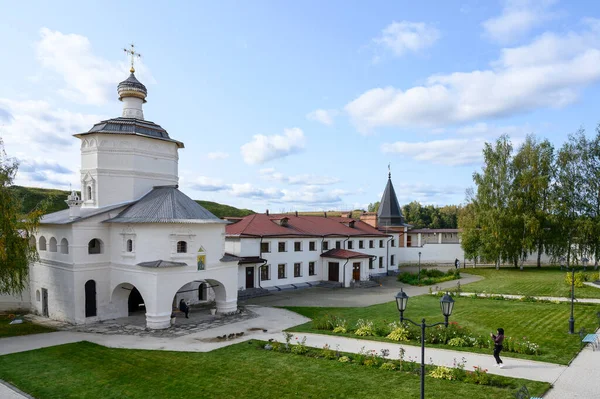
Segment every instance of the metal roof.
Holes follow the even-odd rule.
[[[332,249],[325,252],[320,255],[321,257],[332,258],[346,259],[365,258],[372,258],[373,256],[367,254],[349,250],[343,249]]]
[[[131,135],[135,135],[176,143],[179,148],[184,148],[184,144],[176,140],[170,138],[166,130],[159,125],[147,120],[132,118],[118,117],[96,123],[88,132],[75,134],[74,136],[80,138],[83,136],[96,133],[108,134]]]
[[[117,216],[103,222],[114,223],[178,223],[201,224],[211,223],[216,224],[227,224],[228,222],[218,218],[203,207],[177,189],[177,186],[160,186],[155,188],[139,200],[125,209]]]
[[[69,224],[73,223],[117,209],[131,204],[137,201],[129,201],[121,203],[99,208],[81,208],[80,213],[80,217],[72,218],[69,215],[69,209],[64,210],[44,215],[41,219],[40,224]]]
[[[152,268],[164,268],[177,267],[188,266],[186,263],[182,262],[176,262],[161,260],[155,260],[157,261],[142,262],[137,264],[137,266]]]
[[[377,224],[378,228],[384,228],[388,226],[405,226],[404,220],[396,194],[391,179],[391,172],[388,178],[388,181],[381,200],[380,203],[377,214]]]
[[[125,80],[119,83],[117,90],[119,94],[123,91],[138,91],[144,95],[144,98],[147,94],[147,88],[142,83],[138,81],[133,72],[132,72],[129,77]]]

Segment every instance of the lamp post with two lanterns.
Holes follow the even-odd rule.
[[[406,309],[409,297],[402,289],[395,297],[399,313],[400,313],[400,321],[402,322],[406,321],[411,323],[416,326],[421,327],[421,378],[420,382],[421,386],[421,399],[424,399],[425,385],[425,329],[428,327],[432,327],[443,324],[447,327],[448,325],[448,319],[451,315],[453,310],[454,302],[453,298],[447,293],[441,298],[440,303],[442,314],[446,321],[427,325],[424,317],[420,323],[416,323],[413,321],[404,317],[403,314]]]

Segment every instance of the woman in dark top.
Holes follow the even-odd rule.
[[[503,367],[503,363],[499,355],[501,351],[503,348],[504,332],[503,328],[498,328],[497,331],[497,336],[490,332],[490,335],[494,341],[494,348],[493,355],[496,361],[498,367],[502,368]]]

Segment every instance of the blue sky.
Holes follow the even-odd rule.
[[[386,183],[388,162],[400,201],[442,205],[462,203],[473,172],[481,167],[482,144],[507,132],[517,146],[529,132],[561,146],[568,134],[583,126],[591,136],[597,124],[600,70],[600,24],[599,3],[590,1],[515,0],[503,1],[431,1],[333,1],[171,2],[156,6],[146,2],[14,2],[4,4],[0,28],[5,62],[0,63],[0,133],[8,153],[22,161],[17,184],[58,188],[79,187],[79,141],[70,135],[87,130],[99,119],[120,116],[122,104],[117,101],[116,84],[127,77],[129,64],[121,48],[133,41],[142,55],[136,75],[148,87],[148,102],[144,107],[145,118],[159,124],[187,147],[180,152],[180,187],[188,196],[264,211],[362,208],[379,199]]]

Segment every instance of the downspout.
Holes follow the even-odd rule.
[[[345,277],[346,273],[345,272],[345,268],[348,263],[350,259],[351,258],[347,258],[347,259],[343,266],[343,288],[345,288]]]
[[[258,285],[260,289],[262,289],[261,282],[261,273],[262,267],[266,265],[267,261],[266,259],[265,262],[261,265],[259,266],[258,281]],[[260,238],[259,249],[259,258],[262,258],[262,245],[263,237],[261,234]]]
[[[350,237],[349,234],[345,240],[344,240],[342,244],[342,248],[340,249],[346,249],[345,246],[346,241],[348,241]]]
[[[393,234],[392,234],[391,238],[387,241],[386,246],[386,276],[390,275],[389,274],[389,243],[394,239]]]

